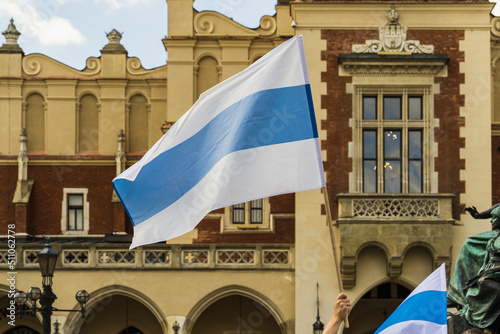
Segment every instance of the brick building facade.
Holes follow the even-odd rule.
[[[489,221],[478,222],[463,213],[467,205],[485,209],[500,200],[498,182],[500,101],[496,97],[500,53],[498,19],[489,15],[493,5],[486,0],[468,1],[278,1],[276,16],[262,18],[260,27],[250,30],[215,12],[196,12],[192,0],[169,0],[168,36],[162,41],[168,53],[167,65],[152,70],[144,69],[137,58],[129,57],[117,31],[111,31],[99,58],[91,57],[81,72],[40,54],[25,55],[17,41],[18,32],[12,21],[4,34],[7,41],[0,49],[0,230],[16,225],[17,289],[26,290],[40,278],[35,254],[44,246],[43,236],[51,236],[53,248],[60,254],[54,279],[56,307],[79,309],[73,293],[85,288],[91,295],[85,320],[70,312],[55,313],[52,320],[61,323],[61,333],[122,332],[128,328],[143,333],[174,333],[173,326],[178,324],[182,333],[245,333],[309,333],[316,316],[316,287],[319,283],[320,317],[326,323],[338,288],[323,192],[319,190],[277,196],[211,212],[192,232],[168,242],[128,250],[133,229],[112,187],[112,178],[137,161],[194,102],[201,92],[240,71],[291,36],[303,35],[320,138],[343,286],[354,304],[347,333],[372,333],[414,287],[443,262],[449,275],[465,237],[490,229]],[[34,333],[41,332],[41,318],[28,315],[17,322]],[[7,284],[0,284],[0,307],[8,306]],[[7,243],[0,250],[0,267],[7,269]],[[8,319],[0,316],[0,331],[8,332]]]

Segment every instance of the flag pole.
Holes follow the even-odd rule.
[[[327,188],[326,186],[322,188],[324,196],[325,208],[326,210],[327,222],[329,229],[330,234],[330,238],[332,245],[334,261],[337,279],[338,286],[341,293],[344,292],[342,280],[341,275],[339,260],[336,243],[335,234],[333,227],[333,223],[332,219],[331,212]],[[345,328],[349,328],[349,322],[347,318],[345,320]]]

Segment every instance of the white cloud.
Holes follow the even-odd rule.
[[[42,26],[37,34],[37,36],[42,44],[47,45],[58,45],[79,44],[83,44],[85,40],[84,36],[76,29],[72,25],[70,21],[66,19],[58,17],[52,17]]]
[[[84,36],[72,25],[70,21],[57,15],[61,8],[69,0],[36,1],[38,0],[17,0],[16,2],[7,0],[0,0],[0,18],[14,18],[17,29],[22,33],[21,38],[26,39],[37,39],[42,45],[57,45],[80,44],[85,42]]]

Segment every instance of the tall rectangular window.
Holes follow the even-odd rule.
[[[80,231],[84,230],[84,221],[83,217],[84,207],[84,203],[83,194],[68,194],[67,203],[67,219],[68,221],[67,230]]]
[[[232,220],[233,218],[233,224],[245,224],[245,203],[239,203],[241,204],[237,204],[233,205],[233,210],[232,208],[233,215]]]
[[[375,95],[367,93],[361,96],[361,109],[359,126],[361,130],[361,148],[359,157],[361,162],[360,168],[362,185],[361,190],[366,193],[422,193],[424,189],[424,169],[425,165],[423,148],[426,122],[424,108],[424,94],[408,94],[408,90],[402,90],[401,94],[395,94],[394,89],[386,94],[383,89],[379,89]]]

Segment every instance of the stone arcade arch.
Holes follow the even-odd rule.
[[[372,287],[357,301],[349,315],[350,329],[344,329],[344,334],[373,334],[378,328],[384,322],[409,294],[413,288],[405,285],[401,282],[391,280]]]
[[[281,313],[271,300],[254,290],[241,286],[234,285],[221,288],[207,295],[198,302],[189,313],[184,324],[184,329],[186,334],[211,334],[210,329],[204,327],[201,332],[199,327],[203,327],[205,317],[211,317],[212,322],[219,324],[214,333],[234,334],[239,333],[236,329],[238,324],[241,324],[242,329],[241,333],[250,334],[287,334],[287,326]],[[213,317],[214,313],[221,317],[219,321],[214,321]]]
[[[87,305],[87,315],[85,319],[81,318],[80,314],[76,313],[70,313],[64,326],[64,333],[85,334],[91,334],[96,333],[103,328],[102,325],[113,326],[113,329],[120,331],[128,327],[133,326],[145,334],[168,333],[168,328],[167,323],[163,314],[159,308],[150,298],[135,290],[124,286],[114,285],[105,287],[90,293],[92,297]],[[115,323],[110,323],[110,319],[114,319]],[[114,317],[117,313],[121,317]],[[76,305],[74,309],[80,308]]]
[[[33,316],[31,313],[26,314],[21,318],[17,312],[17,307],[16,310],[15,323],[16,327],[14,327],[8,323],[12,320],[8,316],[10,312],[6,308],[10,306],[9,289],[7,286],[0,284],[0,333],[17,333],[11,330],[19,329],[23,328],[25,331],[25,333],[38,334],[42,332],[41,318],[37,316]],[[23,333],[20,330],[19,333]]]

